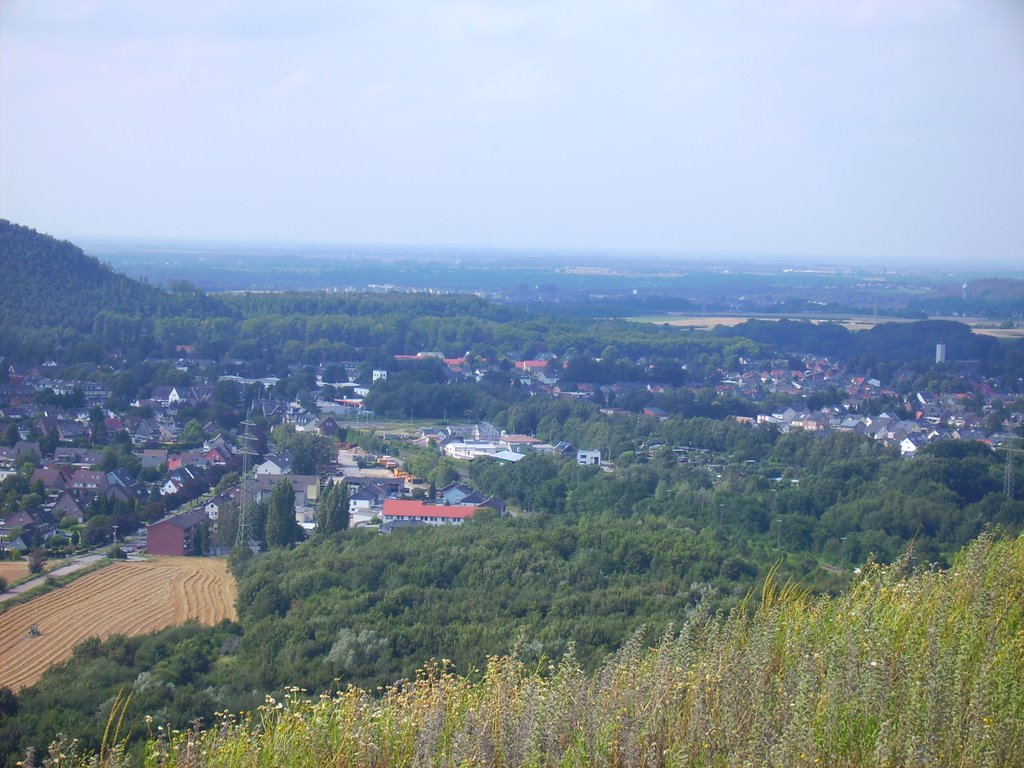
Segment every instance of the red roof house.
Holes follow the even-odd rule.
[[[417,500],[385,499],[381,517],[385,523],[399,521],[415,521],[433,525],[460,524],[466,519],[473,516],[479,507],[473,506],[452,506],[432,504],[427,504]]]

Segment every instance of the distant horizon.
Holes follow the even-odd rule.
[[[90,255],[108,252],[123,254],[134,249],[154,252],[228,254],[247,251],[273,256],[291,253],[301,257],[313,259],[352,255],[393,258],[403,256],[416,260],[496,259],[505,256],[524,261],[534,261],[559,256],[564,258],[567,266],[579,266],[589,260],[595,263],[618,263],[636,260],[645,265],[655,264],[679,269],[691,265],[703,268],[739,266],[784,268],[788,266],[832,268],[878,272],[893,270],[930,274],[958,274],[993,273],[997,277],[1018,275],[1024,280],[1024,266],[977,259],[966,265],[958,261],[946,263],[937,260],[925,265],[914,261],[887,260],[850,255],[846,256],[796,253],[680,252],[634,249],[558,248],[481,245],[348,242],[301,240],[297,241],[218,238],[118,236],[102,235],[74,236],[53,235],[77,245]]]

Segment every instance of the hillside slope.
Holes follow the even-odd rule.
[[[636,637],[593,676],[586,676],[571,657],[542,669],[530,668],[513,658],[492,658],[484,672],[465,678],[448,673],[444,661],[427,666],[414,682],[389,688],[376,697],[354,688],[313,701],[289,694],[282,703],[271,699],[252,717],[226,718],[209,730],[189,732],[150,744],[151,763],[171,766],[328,765],[683,766],[814,766],[1011,766],[1024,764],[1024,539],[999,541],[987,535],[966,549],[949,572],[923,571],[907,578],[905,564],[866,568],[847,595],[834,599],[811,598],[790,588],[767,587],[756,611],[737,610],[727,619],[705,616],[666,636],[651,650]]]
[[[93,330],[94,318],[102,311],[134,316],[152,314],[160,304],[163,291],[115,272],[71,243],[59,240],[0,218],[0,274],[4,275],[4,289],[0,296],[0,316],[5,324],[14,327],[46,327],[69,328],[88,333]]]

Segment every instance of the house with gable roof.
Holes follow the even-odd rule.
[[[287,474],[291,472],[294,456],[291,451],[283,451],[278,453],[267,456],[263,463],[259,464],[255,469],[255,475],[280,475]]]
[[[105,492],[109,487],[109,482],[106,474],[102,471],[79,468],[73,473],[69,488],[79,494],[92,495],[94,496]]]
[[[51,515],[58,521],[65,517],[71,517],[76,519],[79,524],[83,522],[85,517],[84,506],[71,491],[65,490],[61,494],[50,511]]]

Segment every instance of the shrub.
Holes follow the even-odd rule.
[[[31,550],[29,557],[29,571],[33,574],[38,574],[42,572],[44,568],[46,560],[46,550],[38,547]]]

